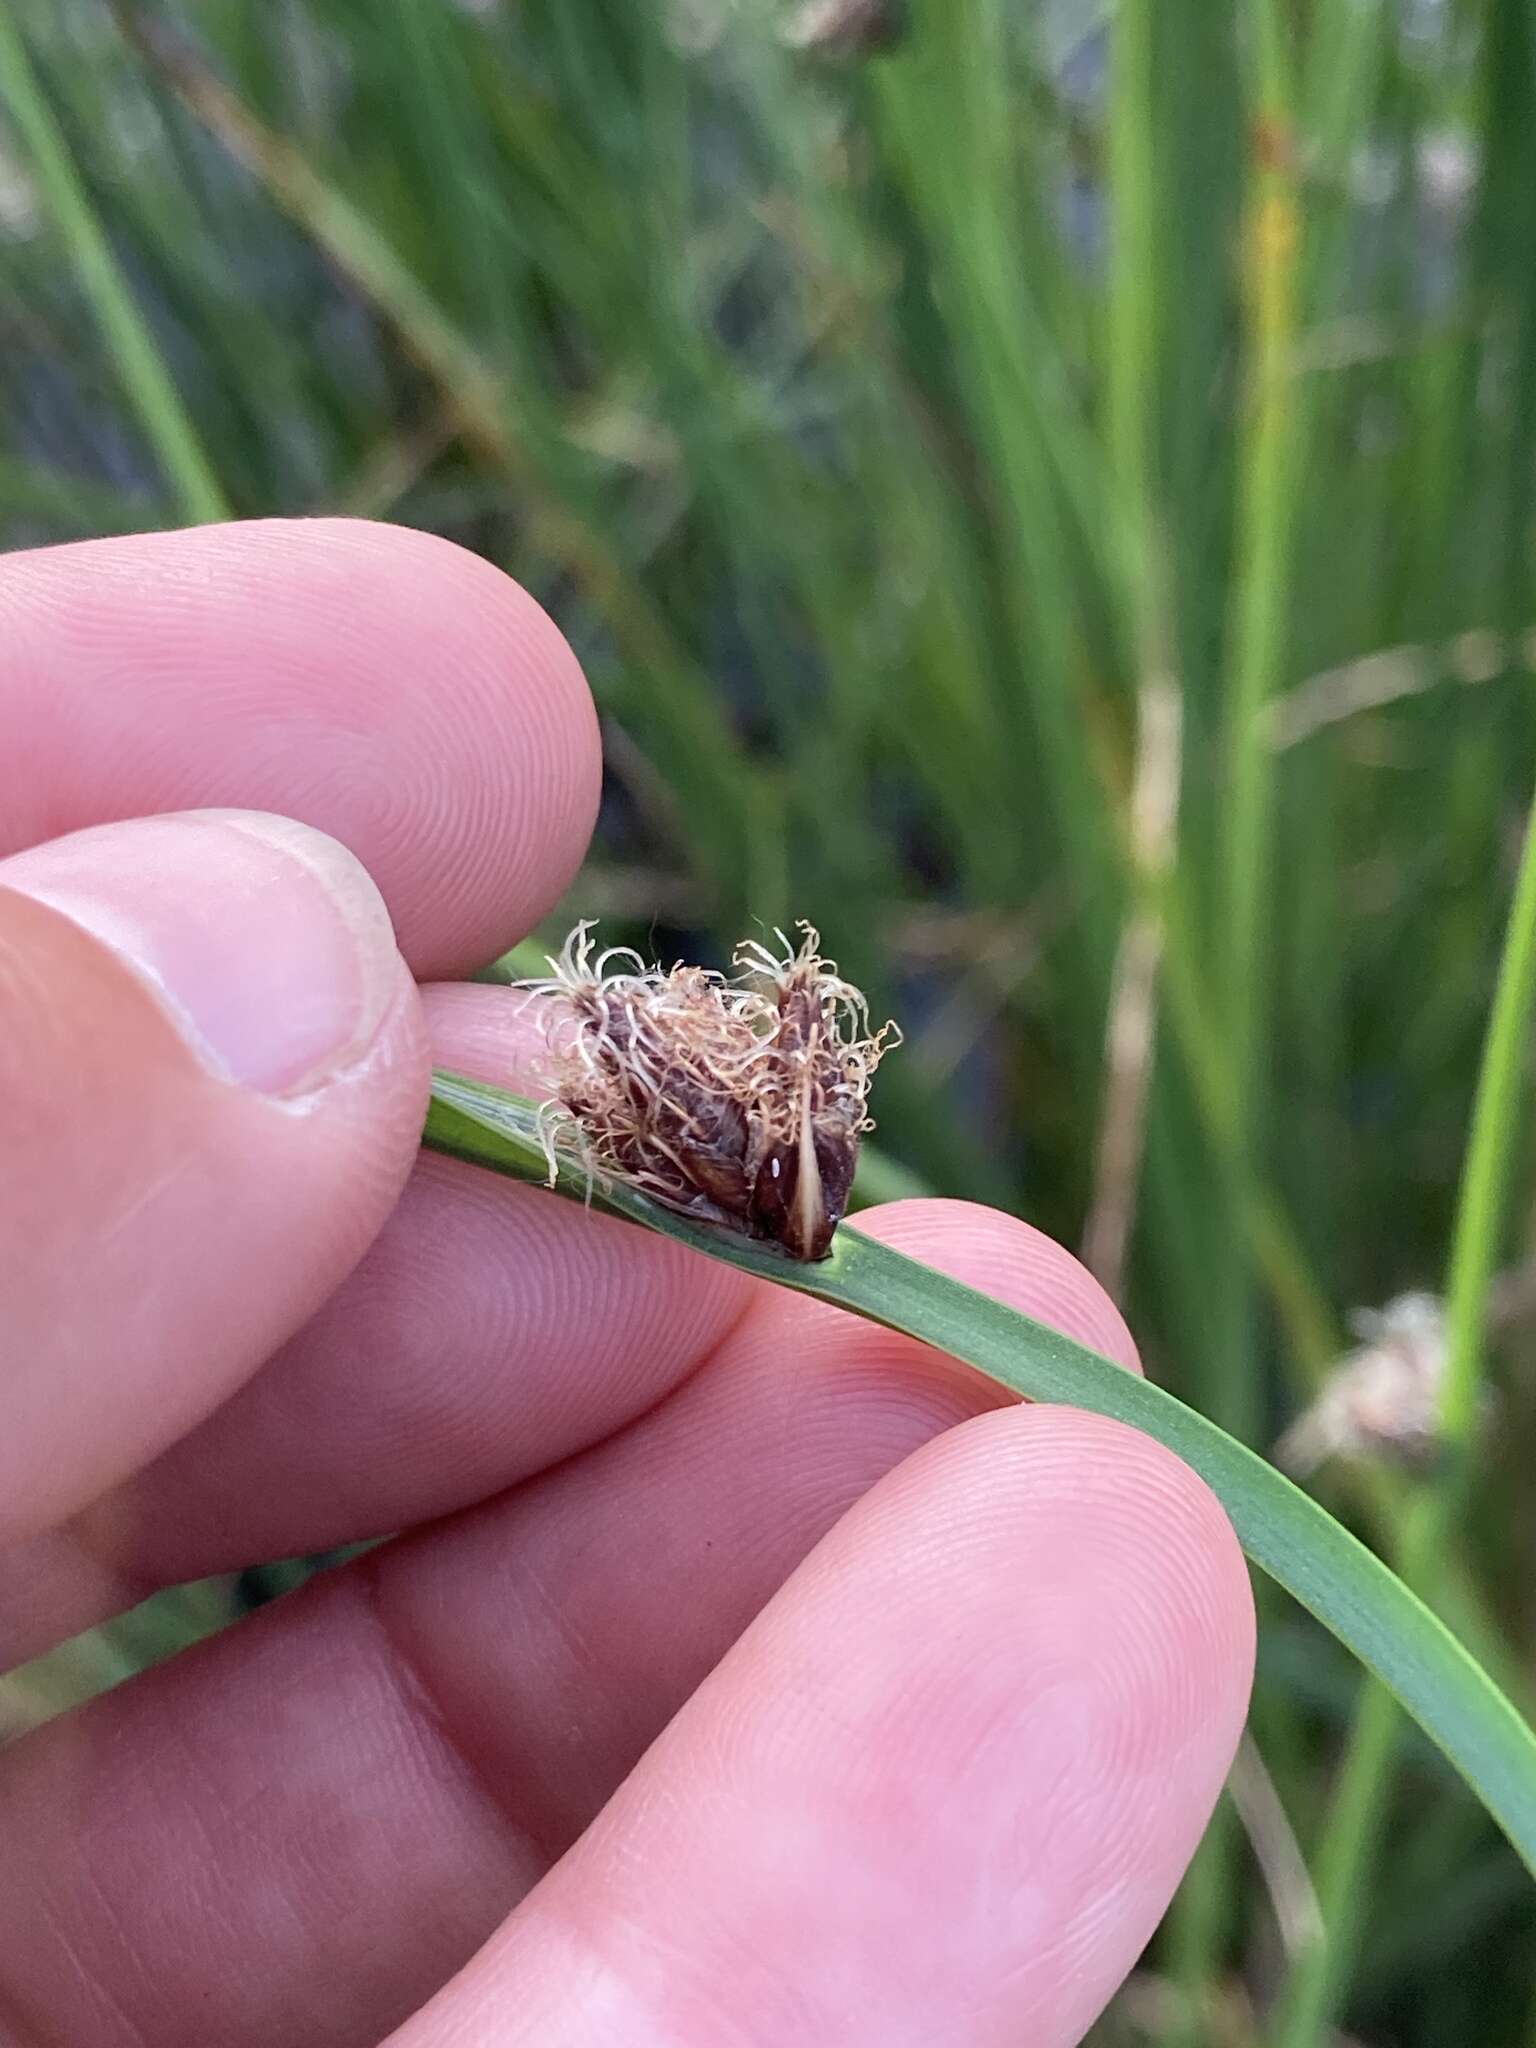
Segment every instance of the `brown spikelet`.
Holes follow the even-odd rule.
[[[900,1038],[893,1024],[871,1034],[864,997],[819,955],[819,934],[803,923],[798,947],[778,932],[781,954],[749,941],[737,949],[731,978],[694,966],[650,967],[629,949],[594,950],[588,922],[574,929],[546,979],[522,985],[545,1009],[550,1095],[543,1122],[553,1181],[560,1143],[566,1141],[594,1174],[619,1178],[673,1209],[777,1245],[799,1260],[822,1258],[847,1204],[861,1132],[871,1127],[866,1111],[869,1083],[885,1049]]]

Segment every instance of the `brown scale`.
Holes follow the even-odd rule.
[[[777,1001],[780,1023],[775,1038],[774,1081],[780,1092],[779,1114],[774,1120],[780,1134],[770,1140],[754,1180],[749,1217],[752,1235],[779,1242],[794,1258],[810,1261],[824,1257],[845,1211],[856,1165],[862,1114],[853,1122],[831,1091],[844,1077],[842,1050],[827,1001],[818,995],[811,967],[796,965],[779,989]]]

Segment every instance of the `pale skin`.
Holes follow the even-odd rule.
[[[1086,1413],[1013,1406],[946,1359],[556,1198],[416,1153],[429,1061],[516,1083],[529,1047],[503,991],[449,984],[527,931],[569,884],[593,824],[599,741],[586,685],[553,624],[499,572],[442,542],[389,527],[313,522],[229,527],[11,555],[0,568],[0,1644],[12,1664],[170,1582],[397,1530],[398,1539],[0,1754],[0,2042],[7,2048],[842,2048],[1050,2048],[1079,2041],[1150,1935],[1206,1822],[1238,1738],[1252,1670],[1250,1586],[1230,1528],[1203,1485],[1158,1445]],[[966,1203],[923,1200],[868,1213],[860,1225],[1138,1369],[1118,1312],[1070,1256],[1022,1222]]]

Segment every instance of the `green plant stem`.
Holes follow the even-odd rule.
[[[1225,888],[1220,948],[1238,1152],[1256,1181],[1265,1107],[1262,1023],[1269,991],[1266,905],[1273,851],[1275,756],[1267,738],[1266,709],[1279,684],[1285,647],[1293,496],[1292,359],[1300,218],[1293,177],[1284,159],[1289,107],[1279,10],[1270,0],[1258,9],[1258,133],[1246,232],[1249,421],[1241,471],[1232,691],[1227,717],[1221,872]],[[1258,1384],[1252,1358],[1254,1302],[1239,1244],[1226,1264],[1235,1278],[1223,1307],[1226,1342],[1237,1353],[1225,1360],[1232,1399],[1246,1404],[1229,1422],[1244,1435],[1253,1420]]]
[[[1265,939],[1274,825],[1274,758],[1265,736],[1264,710],[1279,684],[1285,645],[1291,527],[1292,383],[1289,372],[1295,314],[1294,278],[1300,217],[1280,157],[1259,145],[1253,170],[1246,223],[1248,408],[1239,475],[1239,529],[1232,639],[1233,681],[1225,716],[1226,788],[1218,840],[1223,888],[1217,943],[1232,1101],[1232,1174],[1241,1196],[1250,1197],[1263,1185],[1262,1152],[1267,1105],[1265,1033],[1272,988]],[[1210,1246],[1215,1357],[1221,1365],[1208,1399],[1214,1416],[1246,1442],[1257,1435],[1261,1405],[1257,1286],[1240,1204],[1214,1208]],[[1212,1979],[1230,1915],[1230,1843],[1222,1815],[1192,1867],[1169,1922],[1170,1969],[1191,2012],[1193,1994]],[[1283,127],[1290,103],[1280,10],[1267,0],[1257,11],[1257,128]]]
[[[1154,1437],[1191,1465],[1220,1499],[1248,1556],[1308,1609],[1390,1688],[1478,1795],[1536,1875],[1536,1737],[1479,1665],[1412,1591],[1319,1505],[1242,1444],[1174,1397],[1052,1330],[844,1225],[827,1259],[810,1265],[664,1209],[621,1183],[593,1184],[575,1160],[557,1161],[557,1191],[638,1223],[762,1279],[805,1293],[912,1336],[964,1361],[1025,1398],[1068,1403],[1119,1420]],[[483,1083],[439,1071],[435,1076],[423,1143],[525,1182],[544,1182],[549,1172],[533,1104]]]
[[[1112,235],[1107,324],[1107,440],[1125,530],[1125,580],[1131,652],[1144,735],[1159,691],[1183,708],[1173,668],[1158,506],[1154,483],[1159,319],[1157,178],[1152,0],[1125,0],[1116,16],[1112,42],[1108,132]],[[1169,2043],[1192,2042],[1199,1990],[1214,1979],[1227,1921],[1233,1841],[1230,1811],[1218,1808],[1170,1915],[1169,1970],[1184,1995],[1184,2022]],[[1143,869],[1153,849],[1139,843],[1133,822],[1129,849],[1134,885],[1120,938],[1121,962],[1137,941],[1154,955],[1146,993],[1148,1064],[1159,1000],[1164,944],[1160,897],[1165,893]],[[1233,1399],[1218,1388],[1214,1357],[1206,1356],[1201,1399],[1208,1405]],[[1124,1113],[1108,1062],[1102,1114],[1105,1122]],[[1171,804],[1162,852],[1164,872],[1173,865]],[[1234,1278],[1248,1263],[1231,1261]],[[1174,777],[1181,739],[1175,743]],[[1248,1161],[1234,1161],[1240,1174]]]
[[[62,131],[39,82],[19,25],[8,7],[0,6],[0,92],[30,153],[38,187],[56,221],[111,354],[120,381],[186,520],[195,524],[228,518],[229,508],[165,366],[105,238]]]
[[[1527,824],[1477,1086],[1456,1214],[1446,1288],[1447,1360],[1439,1411],[1447,1461],[1442,1475],[1411,1502],[1401,1523],[1396,1561],[1404,1583],[1432,1598],[1466,1492],[1483,1382],[1487,1298],[1502,1247],[1525,1056],[1536,997],[1536,809],[1534,805]],[[1389,1694],[1367,1683],[1358,1706],[1314,1873],[1327,1938],[1299,1960],[1283,1996],[1273,2037],[1278,2048],[1310,2048],[1322,2039],[1343,1994],[1358,1945],[1371,1865],[1379,1838],[1398,1736],[1398,1712]]]
[[[1292,505],[1290,364],[1298,210],[1282,170],[1261,158],[1255,170],[1247,230],[1250,414],[1239,479],[1240,511],[1231,699],[1227,709],[1227,785],[1220,844],[1225,892],[1216,958],[1222,963],[1234,1120],[1233,1166],[1240,1190],[1260,1189],[1266,1109],[1265,1024],[1272,990],[1265,936],[1273,837],[1275,762],[1265,737],[1265,710],[1280,681],[1285,642]],[[1211,1411],[1234,1433],[1250,1443],[1259,1429],[1261,1378],[1256,1344],[1259,1300],[1239,1209],[1213,1211],[1215,1353],[1222,1365]],[[1170,1922],[1170,1968],[1187,1997],[1212,1979],[1230,1912],[1230,1843],[1224,1814],[1196,1859]],[[1259,124],[1281,122],[1285,103],[1277,9],[1261,7]]]

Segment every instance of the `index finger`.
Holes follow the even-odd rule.
[[[95,822],[214,805],[277,812],[322,829],[352,849],[380,885],[404,954],[419,978],[450,977],[482,964],[535,922],[562,891],[582,857],[595,815],[600,768],[595,712],[575,657],[539,605],[491,564],[435,536],[381,524],[330,519],[256,522],[74,544],[0,558],[0,725],[15,772],[0,787],[0,856]]]

